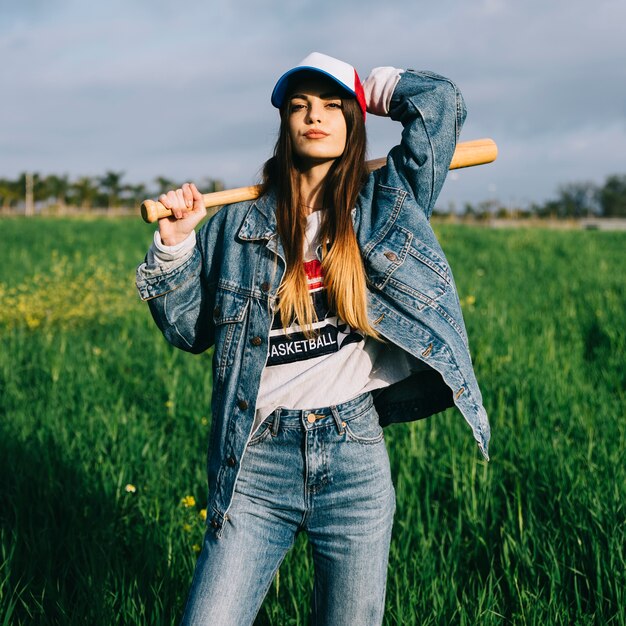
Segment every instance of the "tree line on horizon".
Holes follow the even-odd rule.
[[[154,177],[152,187],[143,183],[131,184],[123,181],[124,171],[108,171],[102,176],[81,176],[73,180],[67,175],[46,175],[22,173],[16,179],[0,178],[0,210],[5,214],[23,212],[26,205],[28,181],[30,176],[31,194],[35,212],[63,211],[67,209],[74,209],[87,212],[91,210],[129,208],[135,207],[148,197],[156,198],[162,193],[181,186],[180,182],[161,176]],[[467,202],[459,212],[454,206],[445,211],[437,207],[435,214],[443,215],[453,213],[479,219],[498,217],[580,218],[587,217],[626,217],[626,174],[615,174],[607,177],[602,185],[587,181],[566,183],[560,186],[555,197],[541,204],[533,203],[525,207],[504,206],[498,199],[487,200],[474,204]],[[225,187],[222,181],[207,177],[197,183],[204,193],[221,190]]]
[[[517,218],[534,217],[554,219],[565,218],[583,218],[598,217],[605,218],[626,217],[626,174],[615,174],[607,177],[601,185],[588,181],[567,183],[559,186],[557,190],[556,197],[549,199],[543,203],[533,203],[524,207],[505,206],[497,199],[486,200],[476,204],[465,203],[461,214],[479,219],[516,217]],[[435,211],[441,215],[449,214],[453,211],[443,211],[439,209]]]
[[[151,187],[143,183],[133,184],[123,181],[124,171],[108,171],[102,176],[81,176],[73,180],[67,175],[57,175],[53,174],[42,176],[36,173],[31,174],[24,172],[14,179],[0,178],[0,208],[3,213],[19,212],[24,209],[27,199],[28,178],[31,178],[32,200],[37,212],[45,212],[51,209],[62,211],[71,208],[87,211],[99,209],[114,209],[135,207],[147,198],[154,198],[168,190],[180,187],[182,183],[163,176],[154,177]],[[207,177],[198,183],[204,193],[224,189],[221,181]]]

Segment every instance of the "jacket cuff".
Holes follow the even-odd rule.
[[[365,96],[367,111],[372,114],[386,117],[389,113],[390,104],[393,93],[397,85],[404,70],[391,67],[378,67],[373,69],[362,84]]]
[[[190,280],[196,278],[200,273],[202,266],[200,251],[194,246],[181,262],[174,262],[150,267],[146,261],[137,268],[136,275],[136,285],[142,300],[147,300],[164,295],[177,289]]]
[[[153,238],[153,242],[148,252],[148,265],[153,265],[150,261],[155,260],[154,265],[162,265],[174,262],[180,262],[194,247],[196,243],[196,234],[193,230],[186,239],[179,243],[173,246],[168,246],[163,243],[160,236],[160,232],[156,230]]]

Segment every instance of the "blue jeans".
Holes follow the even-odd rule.
[[[313,410],[277,410],[265,420],[251,439],[243,459],[233,499],[220,538],[208,527],[197,563],[182,625],[243,626],[252,625],[276,572],[300,531],[306,531],[313,555],[315,575],[312,603],[312,625],[317,626],[375,626],[382,623],[384,606],[388,557],[395,503],[395,496],[383,434],[371,396],[369,392],[341,405]]]

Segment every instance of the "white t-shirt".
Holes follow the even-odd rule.
[[[310,293],[318,321],[312,325],[316,335],[308,340],[298,323],[294,323],[284,332],[278,314],[274,319],[268,342],[268,352],[266,365],[262,373],[256,408],[254,430],[278,407],[290,409],[315,409],[343,403],[365,392],[385,387],[410,376],[409,362],[402,352],[369,337],[365,338],[362,333],[347,326],[328,306],[321,266],[316,253],[318,247],[322,213],[316,210],[307,219],[304,250],[304,264]]]

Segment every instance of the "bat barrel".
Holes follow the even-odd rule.
[[[485,138],[476,140],[459,143],[456,148],[449,168],[450,170],[490,163],[496,160],[498,153],[498,149],[496,143],[491,139]]]

